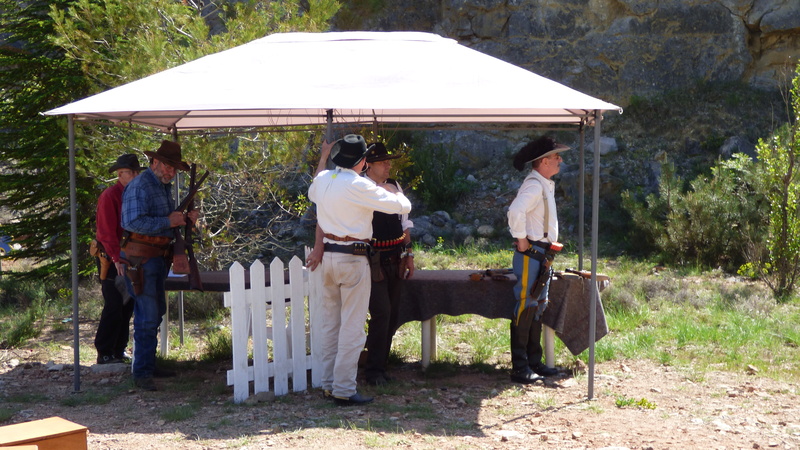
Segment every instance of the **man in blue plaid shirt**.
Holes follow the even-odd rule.
[[[131,233],[124,241],[121,256],[128,264],[128,274],[136,294],[134,310],[134,355],[133,370],[134,384],[141,389],[151,391],[157,390],[153,377],[175,376],[174,372],[156,368],[155,362],[158,328],[166,309],[166,299],[164,285],[169,268],[168,254],[175,228],[186,224],[187,215],[195,223],[199,215],[197,210],[185,214],[174,210],[171,183],[178,170],[189,170],[189,165],[181,160],[181,149],[179,144],[164,140],[156,152],[144,151],[150,159],[150,167],[129,183],[123,194],[121,227]]]

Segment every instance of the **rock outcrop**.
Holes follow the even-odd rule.
[[[787,66],[793,72],[800,55],[800,0],[442,0],[435,2],[416,0],[396,0],[384,3],[380,10],[366,16],[361,23],[343,24],[353,29],[429,31],[458,40],[462,44],[520,66],[586,93],[623,106],[635,95],[642,96],[692,84],[698,81],[744,81],[754,86],[772,88],[785,79]]]

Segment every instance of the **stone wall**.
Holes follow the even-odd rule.
[[[399,30],[427,31],[456,39],[462,44],[512,63],[586,93],[623,106],[635,95],[644,96],[701,81],[744,81],[758,87],[773,88],[781,81],[787,66],[793,71],[800,55],[800,0],[440,0],[436,1],[388,0],[359,23],[346,24],[342,29]]]

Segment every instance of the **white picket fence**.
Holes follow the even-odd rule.
[[[251,396],[249,386],[253,381],[254,394],[270,391],[270,378],[272,378],[275,396],[290,393],[289,381],[291,377],[291,391],[298,392],[308,389],[307,373],[311,369],[311,385],[318,388],[321,384],[321,372],[318,354],[319,343],[314,342],[312,330],[319,309],[315,300],[310,300],[306,309],[306,298],[319,299],[317,282],[309,282],[310,272],[302,266],[302,261],[296,256],[289,262],[289,283],[284,283],[285,264],[276,257],[269,266],[270,286],[265,286],[265,266],[259,261],[253,262],[249,269],[250,289],[245,289],[245,268],[237,262],[229,270],[231,291],[224,294],[225,307],[231,307],[233,360],[233,368],[227,374],[227,384],[234,387],[234,401],[239,404]],[[252,352],[252,366],[249,361]]]

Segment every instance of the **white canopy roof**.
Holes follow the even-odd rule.
[[[621,110],[617,106],[589,96],[531,72],[434,34],[415,32],[331,32],[327,33],[290,33],[274,34],[231,49],[208,56],[46,112],[50,115],[74,114],[76,120],[107,120],[121,125],[133,124],[171,131],[242,127],[271,127],[326,124],[326,110],[333,110],[336,122],[359,123],[502,123],[593,124],[593,110]]]
[[[528,123],[595,126],[594,155],[599,160],[600,123],[594,124],[597,112],[622,109],[518,67],[433,34],[414,32],[332,32],[274,34],[238,47],[208,56],[46,112],[47,115],[71,115],[74,120],[110,122],[122,126],[142,126],[170,132],[227,128],[257,128],[324,125],[328,123],[327,111],[332,111],[337,123],[433,124]],[[75,330],[75,364],[79,366],[77,204],[73,121],[70,121],[70,208],[72,247],[73,320]],[[599,164],[595,164],[593,180],[592,241],[592,279],[596,282]],[[592,398],[594,342],[590,342],[589,398]],[[594,308],[590,308],[590,336],[594,336]],[[75,390],[80,391],[80,371],[75,371]],[[579,216],[582,222],[583,211],[580,203]]]

